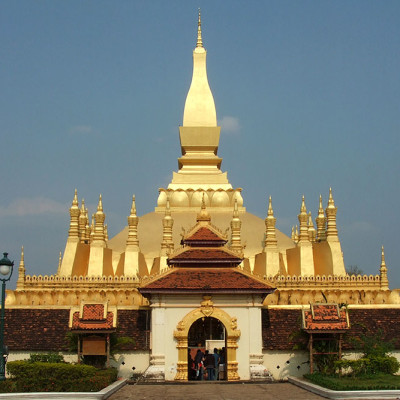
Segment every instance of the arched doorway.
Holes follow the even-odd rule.
[[[220,363],[216,365],[215,374],[216,379],[221,380],[226,380],[226,329],[222,322],[216,318],[212,317],[202,317],[193,322],[189,330],[188,335],[188,380],[199,380],[202,376],[202,371],[196,370],[194,361],[199,350],[203,353],[208,350],[210,354],[217,353],[217,358]]]
[[[203,296],[203,300],[200,307],[190,312],[177,324],[177,328],[174,332],[174,336],[177,341],[178,356],[177,369],[175,380],[188,380],[188,341],[189,331],[192,326],[197,320],[211,316],[222,324],[225,330],[226,356],[226,379],[229,381],[235,381],[240,380],[238,373],[238,363],[236,359],[236,350],[238,346],[237,342],[240,335],[240,331],[237,326],[237,321],[236,317],[232,317],[222,309],[214,307],[211,296]]]

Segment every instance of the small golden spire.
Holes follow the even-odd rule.
[[[136,216],[136,208],[135,199],[135,195],[133,195],[132,198],[131,214],[131,215]]]
[[[330,241],[339,241],[338,236],[338,232],[336,222],[337,207],[335,207],[335,204],[333,198],[332,192],[332,188],[330,188],[329,191],[329,195],[328,204],[326,210],[325,209],[327,223],[326,236],[327,240]]]
[[[294,242],[295,236],[295,230],[294,226],[292,226],[291,233],[291,238]]]
[[[76,206],[77,207],[79,206],[77,193],[77,189],[75,187],[73,202],[72,201],[72,206]]]
[[[295,227],[294,242],[297,243],[298,243],[299,239],[298,226],[297,224]]]
[[[60,250],[59,255],[59,259],[58,268],[60,269],[62,262],[62,253]]]
[[[202,37],[201,26],[201,11],[199,7],[198,12],[198,27],[197,38],[197,42],[196,47],[203,47]]]
[[[336,207],[335,206],[333,198],[332,189],[330,186],[329,192],[328,207],[332,208]]]
[[[300,214],[298,215],[299,225],[299,241],[300,243],[307,242],[309,241],[308,228],[308,216],[306,207],[305,202],[305,198],[303,194],[302,199],[302,201],[300,210]]]
[[[202,221],[211,221],[211,217],[206,208],[205,197],[205,193],[203,192],[201,209],[199,213],[197,215],[197,222]]]
[[[312,216],[311,212],[311,210],[308,215],[308,233],[310,242],[315,242],[316,238],[316,231],[313,224]]]
[[[75,189],[73,201],[69,211],[70,211],[70,226],[68,235],[68,239],[75,242],[75,241],[79,241],[79,220],[80,212],[78,198],[77,193],[77,189]]]
[[[136,214],[135,194],[132,197],[132,203],[131,210],[130,214],[128,218],[128,233],[127,246],[129,245],[130,246],[136,248],[134,249],[138,249],[139,244],[138,237],[138,228],[139,219]]]
[[[301,213],[306,212],[307,212],[305,204],[305,198],[303,194],[302,199],[301,207],[300,211]]]
[[[25,247],[21,246],[21,257],[19,266],[18,271],[18,276],[17,285],[16,285],[18,289],[22,289],[24,287],[25,279],[25,272],[24,253],[24,248]]]
[[[387,290],[389,289],[389,284],[387,274],[387,269],[385,261],[384,248],[383,244],[381,250],[381,261],[380,272],[381,288]]]
[[[385,267],[386,269],[385,256],[384,251],[384,247],[382,244],[381,251],[381,267]]]
[[[99,201],[97,209],[97,211],[103,211],[102,199],[102,195],[100,193],[99,197]]]
[[[318,241],[322,241],[326,240],[326,218],[324,212],[322,201],[322,195],[320,195],[319,198],[319,204],[318,215],[315,220],[316,220],[317,230],[317,237]]]
[[[169,201],[169,197],[167,197],[167,201],[165,210],[165,214],[162,220],[163,230],[163,235],[161,245],[161,256],[168,256],[174,249],[174,245],[172,232],[174,221],[171,215],[170,205]]]
[[[241,243],[241,221],[239,217],[238,207],[237,203],[237,199],[235,198],[234,208],[233,215],[230,225],[231,227],[231,249],[239,253],[242,253],[243,249],[243,247]]]
[[[273,197],[269,196],[269,202],[267,215],[270,216],[274,216],[272,206],[272,198]]]
[[[264,247],[267,248],[271,248],[275,249],[277,245],[276,233],[275,226],[276,222],[276,218],[274,216],[272,205],[272,198],[273,197],[269,196],[268,209],[267,216],[264,221],[266,226],[265,237]]]

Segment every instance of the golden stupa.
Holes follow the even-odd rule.
[[[304,197],[299,197],[298,227],[294,227],[290,238],[277,229],[271,198],[266,202],[265,221],[246,211],[241,189],[232,187],[225,172],[221,170],[222,159],[218,155],[220,128],[217,124],[216,108],[207,77],[206,58],[207,53],[203,45],[200,15],[199,13],[197,41],[193,54],[193,76],[184,107],[183,124],[178,128],[182,155],[178,160],[178,169],[167,188],[160,188],[154,212],[138,217],[133,195],[127,227],[109,240],[102,202],[100,194],[97,210],[90,219],[83,199],[79,205],[78,194],[76,190],[70,209],[70,223],[67,242],[56,273],[50,276],[27,276],[22,253],[16,290],[9,290],[7,294],[7,307],[41,306],[54,307],[77,306],[82,301],[108,301],[110,305],[136,307],[148,304],[136,289],[144,282],[168,269],[167,261],[169,254],[180,246],[182,234],[194,224],[203,200],[212,218],[212,223],[228,233],[231,248],[243,256],[242,269],[269,282],[277,290],[266,298],[265,305],[306,304],[320,300],[323,292],[329,301],[352,304],[399,303],[398,293],[389,290],[386,267],[382,248],[382,263],[378,276],[350,276],[346,274],[336,221],[337,210],[331,188],[327,197],[327,205],[324,209],[321,195],[314,225]]]

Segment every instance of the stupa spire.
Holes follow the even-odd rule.
[[[87,214],[85,206],[85,201],[83,198],[82,201],[79,218],[79,231],[80,241],[81,243],[85,243],[86,237],[86,230],[87,218]]]
[[[277,246],[276,231],[275,229],[276,219],[274,216],[272,205],[272,198],[273,197],[269,196],[269,202],[268,207],[267,218],[265,219],[266,233],[265,243],[264,243],[266,248],[276,248]],[[293,233],[293,228],[292,230],[292,235]]]
[[[95,223],[94,227],[94,231],[93,240],[92,244],[97,245],[102,247],[106,247],[105,243],[106,239],[105,234],[105,228],[104,223],[105,219],[105,215],[103,211],[102,197],[101,193],[99,196],[99,200],[98,204],[97,211],[94,216]]]
[[[332,188],[330,188],[329,191],[329,195],[328,204],[326,210],[325,209],[327,221],[326,237],[328,241],[338,241],[338,233],[336,224],[336,220],[337,208],[335,205],[333,198],[332,192]]]
[[[317,237],[318,241],[322,241],[326,240],[326,219],[322,203],[322,195],[320,195],[319,198],[319,203],[318,216],[316,217],[317,233]]]
[[[16,286],[19,289],[24,287],[25,277],[25,272],[24,253],[24,248],[22,245],[21,250],[21,257],[19,266],[18,271],[18,278]]]
[[[310,211],[308,215],[308,233],[310,242],[314,243],[316,240],[316,231],[313,224],[312,216],[311,211]]]
[[[381,253],[381,261],[380,270],[381,288],[384,289],[389,289],[389,284],[387,274],[387,269],[385,261],[384,247],[382,244]]]
[[[170,201],[168,197],[165,210],[165,214],[162,220],[163,230],[163,234],[161,246],[161,255],[166,256],[174,250],[174,245],[173,241],[172,230],[174,222],[171,215],[170,205]]]
[[[70,208],[70,227],[68,236],[68,240],[73,241],[79,241],[79,218],[80,214],[78,198],[77,191],[77,189],[75,189],[74,196],[71,207]]]
[[[309,240],[308,231],[308,217],[307,210],[306,208],[304,194],[302,197],[302,201],[300,210],[300,214],[298,215],[299,225],[299,244],[310,241]]]
[[[206,64],[206,51],[203,46],[201,24],[201,15],[199,10],[198,18],[197,39],[196,47],[193,52],[193,72],[191,85],[186,99],[183,120],[183,127],[216,127],[217,125],[216,112],[214,99],[208,82]]]
[[[198,12],[198,25],[197,38],[197,42],[196,47],[203,47],[202,37],[201,26],[201,11],[199,7]]]
[[[139,218],[137,217],[136,210],[135,195],[133,195],[132,198],[132,204],[130,214],[127,219],[128,219],[128,233],[127,246],[131,246],[137,248],[138,248],[139,244],[138,237],[138,228]]]
[[[233,214],[233,216],[231,222],[231,249],[235,251],[240,253],[243,251],[243,247],[241,243],[241,221],[239,217],[237,199],[235,199]]]
[[[203,192],[202,200],[201,209],[199,213],[197,215],[197,222],[206,221],[204,222],[208,223],[211,221],[211,217],[206,208],[205,198],[205,194]]]

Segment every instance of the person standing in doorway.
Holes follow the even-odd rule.
[[[217,348],[214,348],[214,353],[213,353],[215,369],[214,367],[214,380],[220,379],[219,378],[218,369],[220,357]]]
[[[204,353],[199,349],[198,349],[194,359],[196,374],[196,380],[203,380],[203,371]]]
[[[204,360],[205,367],[207,370],[207,380],[213,380],[215,379],[214,375],[215,369],[215,359],[213,354],[209,354],[209,352],[210,351],[206,350],[205,355],[205,362]]]

